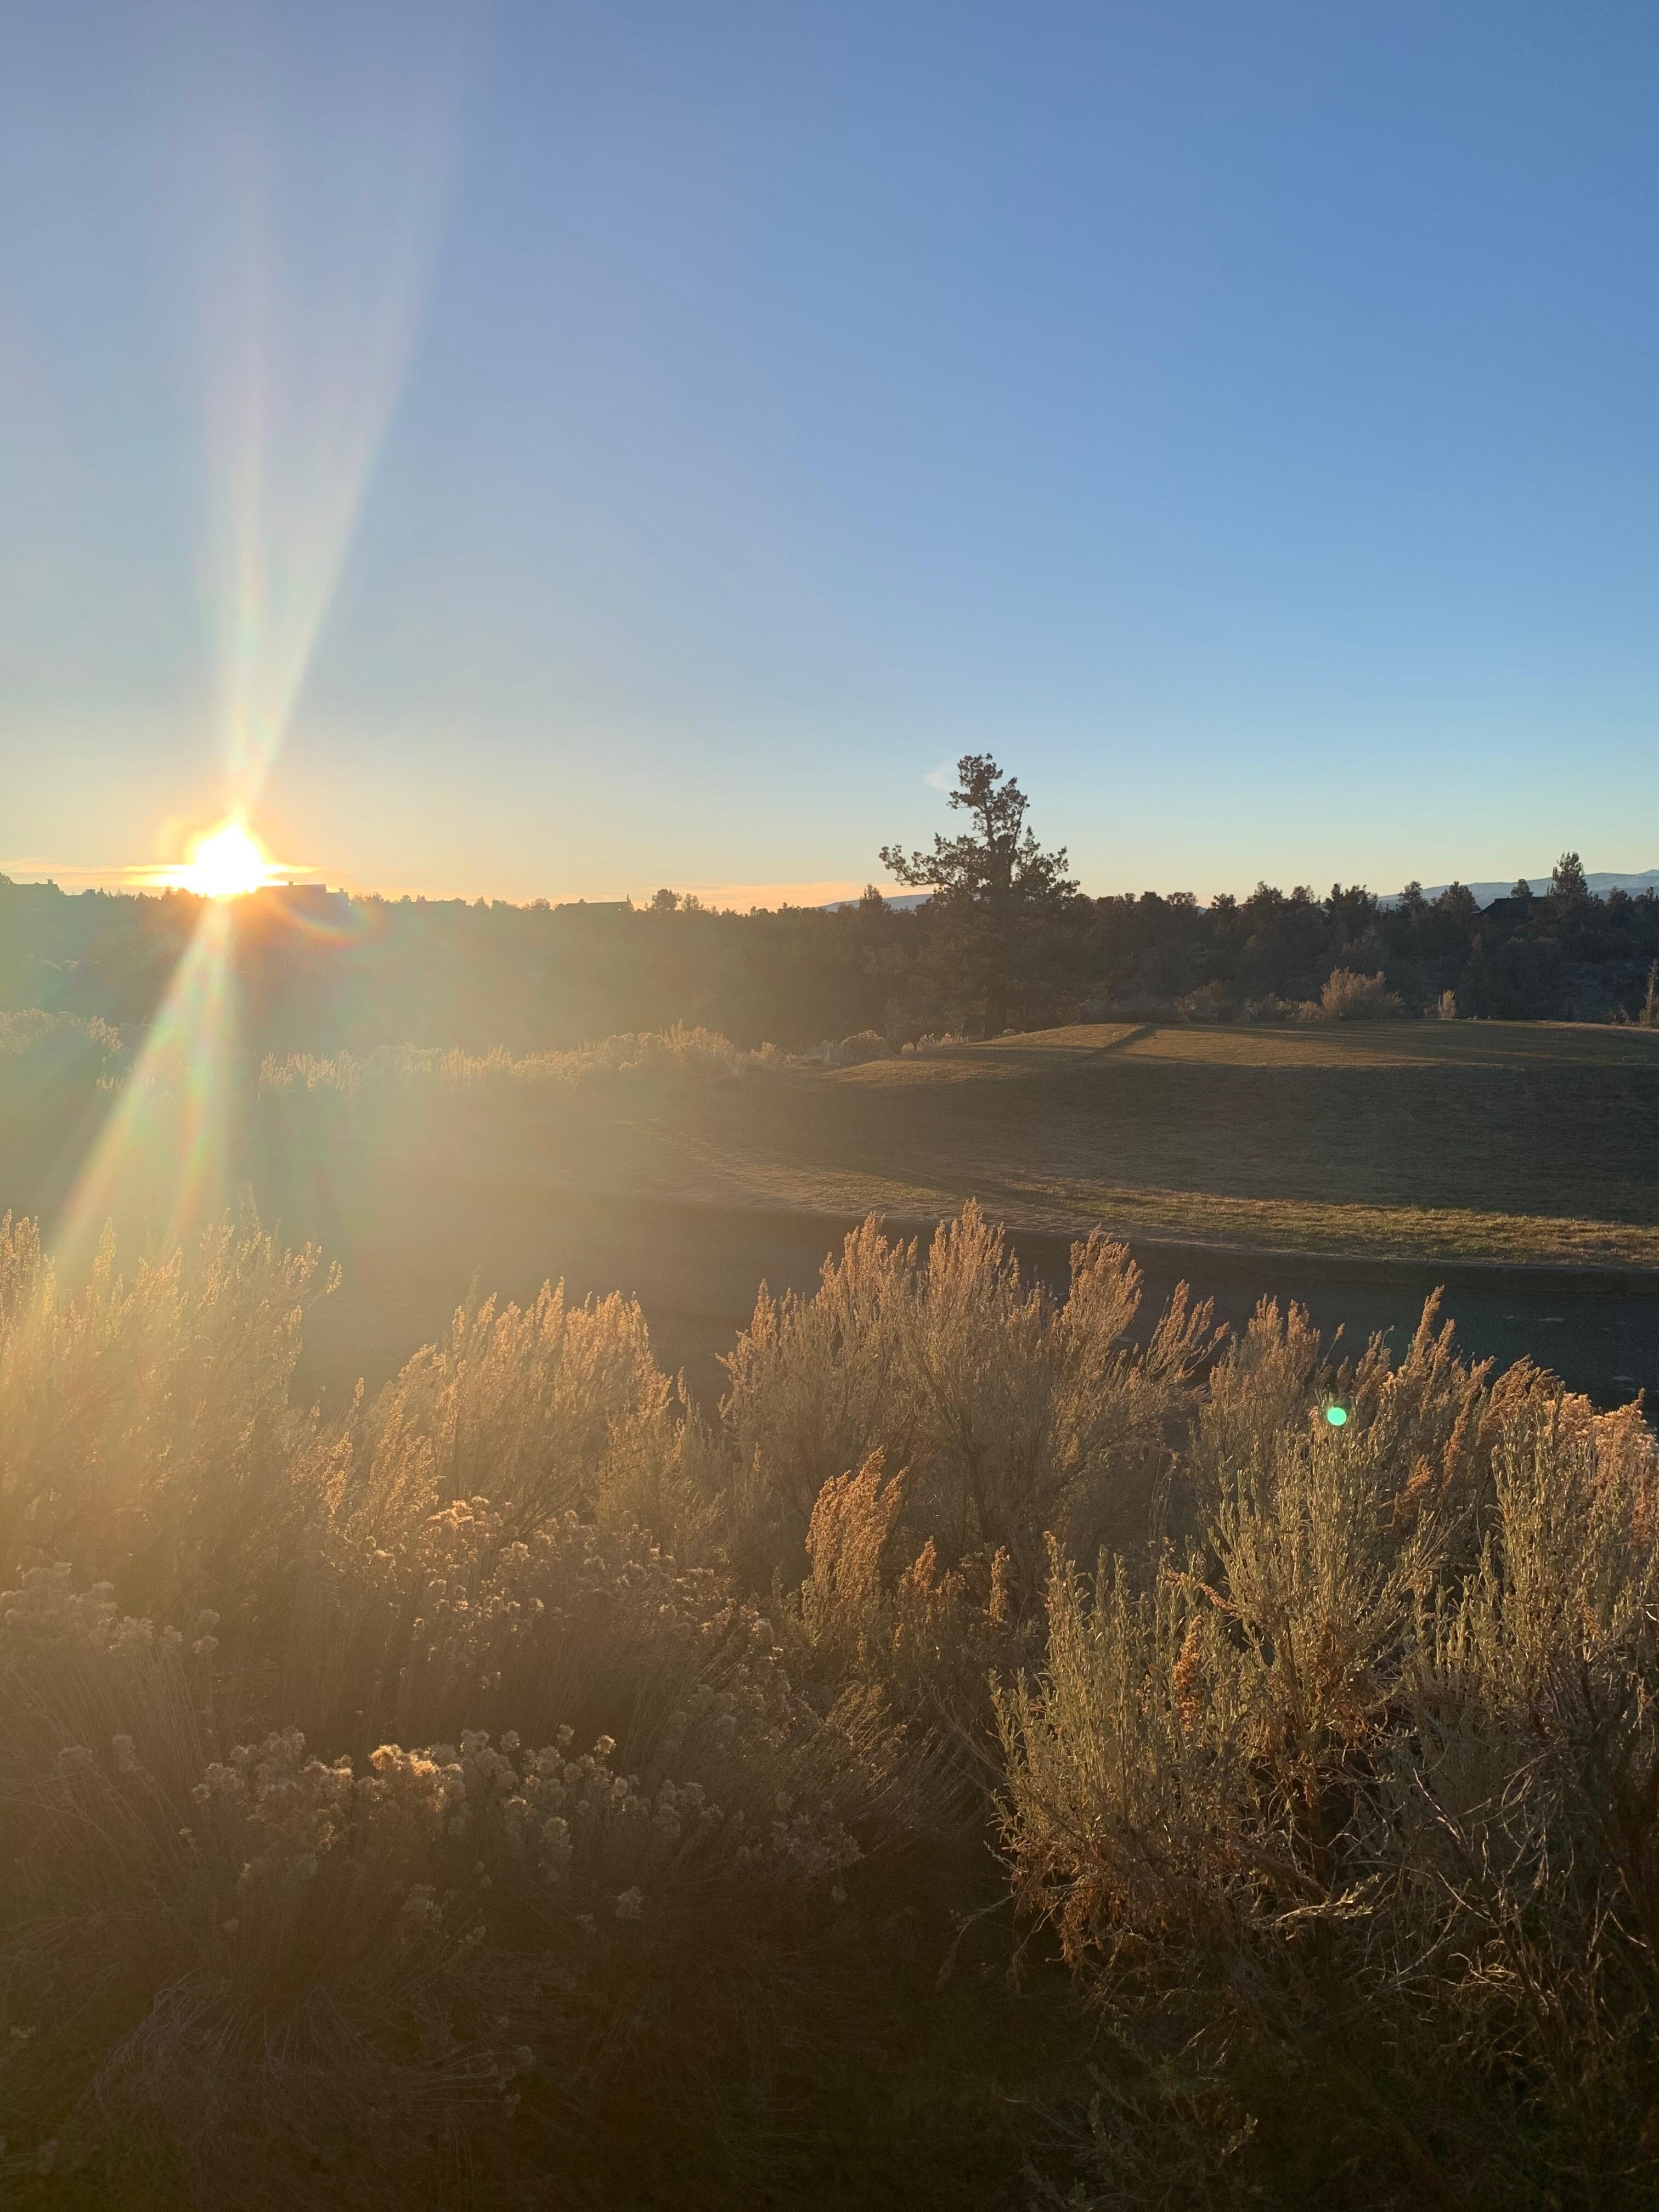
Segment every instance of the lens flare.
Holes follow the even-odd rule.
[[[64,1280],[78,1281],[89,1269],[107,1223],[140,1230],[164,1257],[227,1207],[233,1195],[229,1158],[232,1091],[238,1058],[238,1005],[232,951],[234,909],[226,896],[209,899],[175,969],[167,995],[65,1202],[50,1240],[53,1257]]]
[[[1349,1418],[1347,1410],[1340,1405],[1333,1404],[1326,1409],[1325,1419],[1329,1425],[1340,1429],[1346,1425]]]
[[[201,420],[208,498],[201,552],[217,649],[213,718],[226,755],[214,787],[226,817],[191,842],[185,859],[121,871],[131,889],[185,890],[202,899],[200,912],[162,905],[157,932],[188,927],[166,996],[60,1214],[52,1249],[68,1279],[93,1262],[112,1218],[163,1255],[221,1211],[232,1196],[239,1112],[246,1077],[239,1017],[238,945],[281,926],[346,945],[377,926],[368,907],[276,888],[312,870],[272,860],[249,828],[302,690],[409,369],[459,167],[462,127],[490,50],[478,10],[420,1],[395,8],[321,11],[327,36],[268,40],[260,9],[230,9],[227,33],[191,54],[167,171],[191,216],[179,283],[202,336]],[[278,126],[290,109],[307,117],[297,135]],[[270,888],[250,912],[236,901]]]

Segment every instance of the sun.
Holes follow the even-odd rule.
[[[192,842],[186,863],[173,877],[178,887],[204,897],[219,899],[241,896],[259,890],[275,879],[275,872],[258,842],[239,819],[232,818]]]

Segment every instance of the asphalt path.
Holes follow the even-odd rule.
[[[720,1358],[750,1317],[760,1284],[809,1293],[853,1221],[820,1215],[708,1207],[592,1195],[538,1185],[423,1180],[404,1194],[378,1176],[355,1188],[289,1188],[265,1210],[288,1237],[316,1237],[344,1268],[342,1289],[310,1318],[302,1382],[330,1398],[363,1376],[373,1388],[441,1330],[470,1291],[525,1300],[546,1279],[562,1278],[573,1297],[618,1291],[641,1299],[659,1358],[706,1401],[720,1393]],[[1261,1297],[1304,1304],[1318,1329],[1357,1349],[1376,1333],[1402,1351],[1432,1290],[1444,1285],[1443,1308],[1466,1355],[1507,1364],[1527,1356],[1605,1407],[1659,1390],[1659,1274],[1425,1263],[1171,1246],[1129,1238],[1147,1280],[1140,1326],[1150,1328],[1178,1280],[1214,1303],[1218,1319],[1242,1330]],[[1068,1273],[1069,1239],[1017,1232],[1009,1238],[1026,1272],[1063,1295]],[[925,1236],[926,1224],[889,1224]]]
[[[1147,1306],[1161,1305],[1184,1272],[1196,1293],[1214,1298],[1217,1318],[1242,1331],[1262,1296],[1301,1304],[1327,1338],[1341,1330],[1343,1347],[1360,1348],[1374,1334],[1383,1334],[1398,1354],[1408,1345],[1428,1295],[1442,1287],[1440,1317],[1454,1321],[1458,1345],[1467,1357],[1494,1359],[1501,1369],[1527,1357],[1602,1407],[1626,1403],[1642,1390],[1659,1397],[1659,1296],[1623,1289],[1574,1290],[1559,1280],[1528,1283],[1525,1269],[1479,1285],[1468,1280],[1443,1286],[1434,1268],[1423,1268],[1416,1281],[1379,1282],[1334,1273],[1316,1259],[1311,1267],[1297,1265],[1296,1255],[1228,1265],[1224,1272],[1171,1270],[1155,1252],[1146,1254]]]

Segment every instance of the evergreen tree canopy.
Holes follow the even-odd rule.
[[[1078,885],[1069,876],[1066,848],[1046,853],[1025,821],[1029,802],[1018,783],[988,755],[968,755],[957,761],[957,785],[948,803],[969,816],[973,828],[951,838],[936,833],[931,853],[884,845],[878,857],[896,879],[915,889],[930,889],[984,998],[983,1034],[996,1035],[1006,1026],[1012,999],[1027,981],[1045,938],[1078,899]]]

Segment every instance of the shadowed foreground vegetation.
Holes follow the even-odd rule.
[[[57,1285],[27,1221],[0,1237],[0,1553],[16,1573],[0,1606],[0,2175],[21,2206],[654,2204],[1612,2206],[1650,2202],[1658,2183],[1659,1461],[1639,1408],[1601,1414],[1534,1368],[1470,1370],[1432,1307],[1398,1364],[1379,1343],[1341,1363],[1297,1313],[1265,1305],[1237,1342],[1179,1296],[1140,1349],[1127,1341],[1139,1283],[1121,1247],[1080,1243],[1064,1304],[1026,1286],[971,1206],[921,1251],[865,1226],[809,1298],[761,1299],[708,1420],[658,1371],[638,1309],[623,1301],[469,1306],[380,1393],[326,1420],[290,1388],[307,1312],[331,1284],[317,1251],[283,1252],[248,1218],[131,1278]]]

